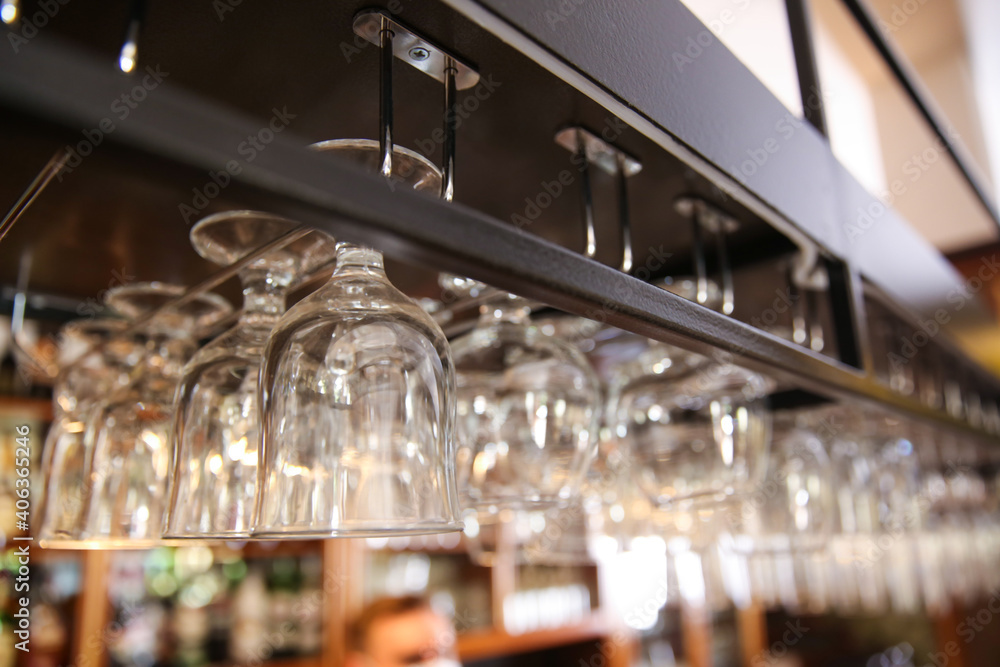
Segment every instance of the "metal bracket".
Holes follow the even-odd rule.
[[[726,243],[726,236],[739,228],[739,222],[701,198],[689,196],[681,196],[674,201],[674,207],[677,212],[691,220],[693,236],[693,257],[696,271],[697,285],[696,301],[705,306],[708,302],[708,280],[706,268],[703,229],[715,236],[716,252],[722,278],[722,298],[721,313],[732,316],[735,308],[733,278]]]
[[[700,224],[711,233],[718,233],[721,229],[722,233],[733,233],[739,229],[740,224],[736,219],[721,211],[710,203],[698,197],[688,196],[681,196],[676,199],[674,203],[675,210],[686,218],[694,218],[697,212],[697,219]]]
[[[408,27],[395,20],[388,11],[381,10],[365,10],[354,16],[353,31],[370,43],[377,46],[381,45],[380,33],[384,24],[392,33],[392,47],[394,56],[445,84],[445,71],[453,68],[456,90],[463,90],[473,87],[479,82],[479,72],[442,48],[425,39]]]
[[[618,200],[618,211],[622,242],[622,258],[618,269],[625,273],[631,273],[634,259],[631,238],[631,227],[627,193],[627,178],[641,171],[642,166],[640,162],[616,147],[611,145],[584,128],[577,126],[572,126],[559,131],[555,136],[556,143],[576,155],[584,155],[585,159],[580,166],[582,186],[581,190],[586,238],[585,255],[590,258],[596,257],[596,232],[590,178],[588,166],[592,163],[617,178]]]
[[[574,126],[561,129],[555,136],[556,143],[572,153],[578,152],[578,146],[583,142],[589,162],[596,165],[608,174],[617,174],[619,169],[619,158],[623,159],[625,168],[624,175],[629,177],[638,174],[642,169],[641,162],[582,127]]]

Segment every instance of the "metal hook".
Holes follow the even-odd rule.
[[[137,62],[139,37],[146,14],[146,0],[131,0],[129,12],[129,20],[126,30],[124,42],[119,55],[119,67],[123,73],[129,74],[133,72]]]
[[[454,195],[455,137],[457,128],[456,91],[469,89],[480,81],[479,73],[460,59],[439,46],[425,39],[411,28],[399,22],[385,10],[372,9],[360,12],[354,17],[353,28],[355,34],[380,48],[379,74],[380,78],[379,118],[380,126],[379,138],[381,155],[380,173],[388,179],[392,176],[394,121],[392,75],[393,58],[397,58],[444,84],[444,135],[441,197],[450,202]]]
[[[795,275],[793,267],[789,266],[787,273],[789,296],[792,306],[792,341],[797,344],[802,345],[806,345],[808,336],[808,315],[806,307],[804,303],[803,291],[795,279]]]
[[[382,15],[379,32],[380,54],[380,80],[379,111],[380,133],[379,137],[381,156],[381,174],[386,178],[391,178],[393,166],[393,105],[392,90],[393,38],[394,34],[390,28],[387,17]]]
[[[702,205],[700,201],[695,208],[695,214],[691,217],[692,225],[693,244],[692,249],[696,280],[696,302],[702,305],[706,305],[708,301],[708,283],[703,234]]]
[[[820,352],[825,348],[824,330],[818,316],[818,293],[814,290],[806,290],[806,313],[809,324],[809,348],[816,352]]]
[[[627,169],[624,155],[620,153],[617,156],[617,180],[619,203],[619,219],[622,238],[622,258],[620,270],[625,273],[631,273],[633,266],[633,252],[630,227],[630,215],[627,192]]]
[[[589,161],[585,139],[582,133],[578,133],[576,151],[580,163],[581,179],[581,199],[585,228],[585,257],[592,258],[596,257],[596,237],[595,220],[589,166]]]
[[[28,362],[38,374],[54,379],[58,374],[58,369],[54,367],[45,360],[37,356],[33,350],[21,344],[20,337],[23,330],[26,309],[28,300],[27,289],[32,262],[32,256],[30,252],[23,255],[19,264],[17,281],[11,317],[11,347],[20,356],[20,360]]]
[[[572,126],[560,130],[554,138],[557,144],[574,153],[573,163],[578,165],[581,175],[581,197],[586,236],[585,243],[585,256],[593,259],[596,255],[597,247],[592,187],[590,173],[591,163],[616,178],[618,190],[618,210],[623,242],[622,258],[620,269],[628,274],[633,267],[633,256],[626,182],[627,178],[641,172],[642,164],[616,147],[609,144],[596,135],[581,127]]]
[[[722,313],[728,315],[732,315],[735,307],[734,298],[734,290],[732,270],[728,256],[726,241],[726,235],[727,233],[725,221],[719,220],[715,230],[716,246],[716,251],[719,264],[722,281]]]
[[[452,57],[447,57],[444,72],[444,106],[445,112],[443,153],[442,158],[442,197],[445,201],[452,202],[454,195],[454,180],[457,124],[456,103],[456,78],[458,70]]]
[[[46,164],[25,190],[0,222],[0,242],[14,225],[55,177],[61,172],[69,158],[70,154],[64,147],[57,150]]]
[[[734,219],[702,199],[691,196],[679,197],[675,202],[675,210],[692,220],[693,247],[692,251],[697,283],[696,302],[707,306],[708,298],[708,280],[706,267],[704,234],[706,230],[715,235],[715,248],[721,279],[722,302],[720,311],[729,316],[734,312],[735,304],[733,275],[726,242],[726,235],[738,228],[738,222]]]
[[[0,242],[55,177],[61,172],[69,158],[69,152],[65,149],[58,149],[29,185],[0,222]],[[32,351],[22,346],[18,339],[23,327],[24,317],[27,301],[27,282],[30,271],[31,259],[30,254],[23,257],[19,271],[11,323],[11,341],[13,348],[43,374],[51,378],[55,377],[56,371],[48,364],[34,355]]]
[[[790,297],[793,303],[793,341],[818,352],[822,351],[825,345],[825,337],[818,313],[819,306],[817,292],[827,287],[828,277],[820,262],[819,254],[814,246],[809,245],[801,247],[799,252],[789,264],[787,275]]]

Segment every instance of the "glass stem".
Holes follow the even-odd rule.
[[[240,320],[242,324],[259,325],[273,325],[285,310],[286,294],[292,276],[264,269],[253,269],[241,272],[241,279],[243,284],[244,306]]]
[[[530,310],[525,299],[508,294],[505,299],[497,303],[488,303],[480,306],[480,317],[478,325],[484,327],[500,323],[507,323],[525,325],[530,324]]]
[[[374,249],[347,243],[339,243],[337,247],[337,266],[334,272],[335,276],[358,271],[380,276],[385,276],[384,263],[382,253]]]

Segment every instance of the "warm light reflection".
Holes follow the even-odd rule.
[[[152,450],[159,450],[162,446],[162,440],[159,435],[152,431],[148,430],[143,430],[139,438]]]
[[[232,461],[241,461],[246,453],[247,439],[245,435],[238,440],[229,444],[227,451],[228,458]]]
[[[0,20],[7,24],[12,24],[17,21],[19,14],[18,4],[16,0],[4,0],[0,5]]]
[[[127,74],[132,72],[135,68],[136,63],[137,47],[136,43],[133,41],[128,41],[123,47],[120,54],[119,62],[119,66],[122,72]]]
[[[219,475],[223,468],[223,461],[221,455],[215,454],[208,458],[207,462],[209,470],[213,475]]]

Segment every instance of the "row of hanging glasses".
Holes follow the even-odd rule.
[[[330,262],[333,240],[314,231],[242,269],[245,303],[237,325],[192,355],[194,335],[226,317],[231,309],[215,296],[200,297],[124,336],[125,320],[95,320],[69,324],[62,339],[67,356],[101,343],[68,365],[55,389],[56,418],[46,450],[49,486],[40,536],[49,547],[145,547],[187,539],[241,540],[276,536],[395,535],[457,529],[460,503],[472,554],[492,563],[505,530],[519,560],[555,564],[600,560],[637,549],[662,552],[675,582],[701,576],[702,586],[676,585],[677,596],[690,602],[753,601],[810,610],[938,609],[1000,586],[994,566],[1000,556],[995,459],[987,447],[859,408],[837,406],[772,416],[765,401],[772,384],[756,373],[569,316],[532,321],[528,302],[505,294],[483,306],[477,327],[447,345],[429,316],[387,285],[377,252],[341,243],[332,282],[282,315],[284,294],[298,275]],[[236,212],[208,217],[191,231],[199,253],[225,264],[292,228],[294,223],[260,213]],[[112,290],[108,302],[133,320],[181,294],[177,286],[135,285]],[[448,395],[456,410],[455,438],[436,437],[451,430]]]
[[[57,419],[46,448],[48,490],[40,537],[44,543],[68,547],[147,547],[187,539],[241,540],[252,537],[365,535],[435,532],[461,529],[454,481],[453,422],[454,371],[446,338],[430,315],[388,283],[378,251],[335,241],[320,231],[296,233],[293,242],[246,265],[240,272],[245,305],[235,326],[192,355],[196,335],[229,314],[231,307],[214,294],[203,294],[167,309],[125,336],[114,335],[120,323],[112,320],[69,326],[63,339],[86,349],[62,374],[56,392]],[[192,244],[201,255],[219,264],[231,264],[253,250],[299,229],[296,223],[260,212],[238,211],[206,217],[191,230]],[[180,297],[182,287],[145,283],[111,290],[107,306],[136,320]],[[418,190],[441,191],[441,172],[419,155],[396,147],[394,178]],[[285,294],[295,279],[335,260],[337,265],[328,283],[285,313]],[[345,139],[316,146],[368,166],[378,161],[378,142]]]
[[[862,609],[940,607],[998,584],[992,568],[1000,555],[993,463],[982,448],[929,431],[912,434],[888,418],[842,407],[773,418],[766,401],[774,383],[755,372],[574,317],[531,314],[531,304],[510,294],[484,300],[476,327],[449,343],[431,315],[388,283],[378,251],[344,243],[270,214],[238,210],[205,218],[190,232],[195,251],[216,264],[229,265],[284,236],[289,242],[241,267],[244,303],[236,325],[197,351],[195,341],[232,314],[230,306],[212,293],[183,298],[182,287],[150,283],[116,288],[106,301],[122,318],[71,323],[62,338],[68,362],[54,392],[57,416],[46,447],[47,491],[40,536],[45,545],[82,548],[140,548],[186,541],[398,535],[466,530],[473,555],[489,564],[512,542],[515,558],[557,564],[604,558],[633,550],[660,550],[681,598],[781,604],[794,608]],[[441,192],[441,172],[418,155],[396,148],[393,161],[413,189]],[[665,288],[717,310],[726,310],[732,293],[700,278],[671,281]],[[335,261],[330,282],[286,311],[285,295],[296,281]],[[371,168],[379,162],[377,142],[350,140],[319,145]]]
[[[866,609],[931,607],[999,585],[996,468],[987,448],[930,431],[914,432],[884,416],[846,406],[775,416],[767,404],[774,383],[755,372],[579,318],[532,312],[533,304],[510,294],[483,298],[474,329],[449,341],[431,315],[388,282],[380,253],[266,213],[238,210],[204,218],[190,232],[194,250],[217,265],[238,266],[245,301],[234,326],[198,350],[195,342],[233,316],[231,306],[213,294],[160,284],[138,284],[111,290],[106,303],[120,318],[72,323],[62,337],[66,355],[55,393],[56,419],[45,446],[46,490],[39,539],[45,546],[75,548],[145,548],[164,544],[285,538],[380,537],[465,531],[471,554],[486,564],[506,560],[564,564],[648,552],[664,561],[660,570],[680,599],[697,604],[760,602],[800,609]],[[381,45],[381,141],[341,140],[315,145],[415,190],[452,198],[455,129],[446,121],[445,170],[391,142],[392,31],[382,16],[372,39]],[[734,223],[697,200],[684,199],[677,208],[693,220],[696,276],[662,285],[683,297],[728,315],[734,310],[734,285],[725,252],[725,237]],[[624,272],[632,268],[624,181],[642,165],[577,128],[556,140],[618,176]],[[326,285],[286,310],[285,298],[292,286],[330,264],[336,264]],[[773,332],[818,351],[825,343],[814,319],[796,315],[791,332]],[[702,232],[715,238],[720,285],[707,279]],[[443,59],[446,106],[453,103],[457,61]],[[593,206],[584,187],[589,256],[593,256]],[[797,280],[810,290],[824,287],[807,265]],[[443,278],[450,288],[486,290],[465,279]]]
[[[1000,587],[996,565],[1000,560],[1000,461],[991,446],[922,427],[907,426],[896,419],[869,409],[837,405],[775,414],[765,470],[735,494],[662,503],[658,494],[641,490],[640,479],[650,476],[632,438],[608,423],[602,430],[601,459],[584,484],[578,502],[545,512],[513,510],[500,520],[472,522],[470,553],[483,564],[494,564],[506,552],[517,563],[552,564],[616,562],[646,567],[633,584],[651,592],[659,579],[669,592],[666,601],[717,608],[755,603],[771,608],[783,606],[796,613],[838,613],[945,611],[956,601],[970,603]],[[718,480],[718,467],[689,468],[690,479]],[[654,416],[662,416],[662,406],[653,408]],[[676,424],[677,433],[690,427]]]
[[[377,251],[334,241],[314,230],[242,267],[244,305],[235,326],[193,354],[196,339],[230,315],[231,308],[216,295],[197,295],[131,331],[125,327],[180,296],[182,288],[155,283],[112,289],[107,303],[125,318],[70,323],[61,339],[68,362],[55,391],[56,418],[46,447],[47,491],[40,537],[47,546],[94,548],[144,547],[195,540],[398,535],[465,529],[473,555],[489,564],[512,543],[514,559],[555,564],[602,560],[626,551],[654,551],[664,555],[678,596],[690,602],[753,601],[799,609],[940,608],[1000,585],[993,567],[1000,555],[994,458],[985,447],[857,408],[835,407],[772,415],[765,400],[773,384],[760,374],[568,315],[531,318],[531,304],[509,294],[486,300],[475,329],[449,343],[429,315],[388,283]],[[192,243],[201,255],[224,266],[299,226],[268,214],[240,211],[207,217],[192,229]],[[334,261],[337,266],[329,283],[284,313],[284,295],[299,277]],[[378,145],[346,141],[343,149],[370,162]],[[697,280],[677,280],[668,288],[696,299]],[[438,191],[432,165],[414,183]],[[710,307],[721,308],[720,292],[710,285]]]
[[[671,346],[572,317],[539,320],[536,335],[556,333],[582,351],[600,376],[608,398],[601,412],[599,452],[583,477],[577,497],[555,505],[495,497],[467,508],[466,534],[471,556],[484,565],[507,561],[557,565],[594,562],[642,554],[642,585],[649,589],[649,568],[660,562],[674,601],[719,607],[755,603],[810,612],[941,611],[957,600],[969,602],[1000,587],[996,566],[1000,559],[1000,456],[989,442],[906,422],[864,406],[834,405],[771,413],[766,398],[774,385],[761,375]],[[496,460],[511,441],[483,427],[483,415],[495,398],[477,382],[459,382],[459,435],[472,451],[461,456],[460,471],[517,471],[519,459],[504,467]],[[528,321],[524,312],[503,317],[508,300],[499,309],[483,308],[485,321],[506,320],[509,328]],[[696,280],[677,280],[668,288],[694,300]],[[499,482],[509,485],[522,478],[513,472]],[[720,308],[721,296],[707,305]],[[479,335],[500,336],[486,328]]]

